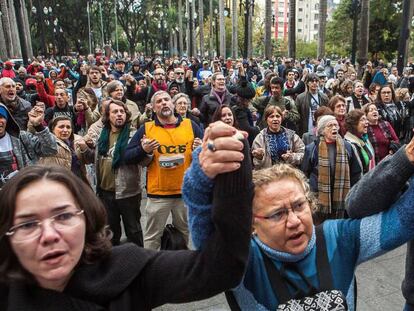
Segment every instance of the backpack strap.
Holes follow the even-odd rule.
[[[333,289],[333,284],[331,272],[328,258],[327,253],[326,243],[323,231],[323,224],[316,227],[316,263],[319,282],[319,290],[329,290]]]
[[[333,289],[333,284],[326,247],[326,243],[323,232],[323,224],[316,227],[316,264],[319,283],[319,288],[317,289],[312,285],[308,278],[298,269],[294,263],[283,264],[280,270],[278,270],[272,261],[259,246],[259,250],[261,251],[268,277],[274,293],[280,304],[294,298],[302,298],[308,295],[312,295],[320,291]],[[304,292],[302,289],[289,279],[286,272],[286,268],[292,269],[299,274],[299,275],[308,286],[308,292]],[[289,290],[287,284],[288,284],[297,291],[292,295]]]

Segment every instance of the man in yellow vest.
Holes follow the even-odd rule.
[[[181,197],[181,187],[185,170],[190,166],[192,158],[192,150],[201,144],[202,132],[198,125],[189,119],[174,114],[174,107],[170,95],[164,91],[157,91],[150,100],[155,116],[153,121],[145,123],[137,132],[131,140],[125,153],[124,159],[126,164],[140,163],[149,157],[152,159],[147,170],[147,203],[145,211],[146,217],[146,223],[144,235],[144,248],[159,249],[162,234],[168,217],[171,212],[173,225],[182,233],[188,243],[187,211]]]

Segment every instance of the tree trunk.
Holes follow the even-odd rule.
[[[220,56],[222,56],[225,60],[226,56],[226,41],[225,30],[224,11],[224,0],[219,0],[219,27],[220,51]]]
[[[294,59],[296,58],[296,0],[290,0],[289,3],[289,23],[288,48],[288,57]]]
[[[26,42],[28,50],[28,54],[29,58],[33,58],[33,50],[31,37],[30,28],[28,17],[28,14],[24,1],[22,1],[22,12],[24,20],[24,25]]]
[[[318,52],[317,54],[319,59],[321,59],[325,57],[325,46],[326,30],[327,10],[327,0],[319,0],[319,15],[318,36]]]
[[[9,0],[8,2],[9,10],[9,17],[10,25],[12,40],[12,51],[13,51],[11,56],[14,58],[21,57],[21,50],[20,41],[18,35],[17,24],[14,6],[13,0]]]
[[[253,8],[253,4],[251,3],[248,7],[248,12],[249,10],[248,17],[248,30],[247,37],[248,35],[247,44],[247,56],[248,58],[252,58],[253,54],[253,44],[252,46],[253,38],[253,14],[254,10]]]
[[[232,20],[232,58],[235,59],[238,57],[238,23],[237,4],[237,0],[232,0],[232,8],[231,12]]]
[[[173,44],[174,46],[173,40],[173,36],[175,32],[175,25],[168,25],[167,29],[168,33],[169,41],[169,56],[172,57],[174,53],[174,51]],[[168,8],[169,10],[173,7],[172,6],[171,0],[168,0]]]
[[[10,26],[10,21],[7,0],[0,0],[0,7],[2,14],[1,16],[4,34],[6,50],[7,51],[5,55],[9,58],[11,57],[13,53],[12,36]]]
[[[183,57],[183,50],[184,52],[183,43],[183,25],[182,6],[182,0],[178,0],[178,25],[179,29],[178,36],[179,34],[178,43],[178,52],[181,58],[182,55]]]
[[[0,58],[1,60],[5,60],[5,57],[6,59],[8,53],[7,52],[6,43],[3,29],[2,25],[2,21],[0,18]]]
[[[209,57],[212,58],[213,58],[214,53],[213,42],[214,35],[213,30],[213,0],[210,0],[209,3]]]
[[[369,23],[370,15],[369,11],[370,5],[370,0],[361,0],[360,26],[359,45],[357,55],[357,61],[360,67],[364,66],[368,59],[369,32]]]
[[[193,54],[192,56],[197,56],[197,52],[196,35],[196,29],[195,16],[196,9],[195,11],[196,2],[197,1],[193,0],[191,5],[192,15],[192,21],[191,19],[192,27],[193,31],[192,32],[193,35],[192,40],[192,44],[193,44],[192,48]]]
[[[266,0],[265,5],[265,36],[264,40],[265,52],[265,58],[270,60],[271,56],[271,34],[272,14],[272,0]]]
[[[199,24],[200,48],[200,52],[201,58],[203,58],[205,57],[204,46],[205,48],[204,37],[204,9],[203,0],[199,0]]]

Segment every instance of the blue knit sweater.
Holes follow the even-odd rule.
[[[324,233],[326,241],[328,258],[335,288],[341,290],[345,296],[350,310],[355,310],[354,299],[353,279],[357,265],[372,258],[379,256],[397,247],[414,238],[414,210],[411,205],[414,200],[414,187],[410,186],[407,192],[387,211],[357,220],[333,220],[324,222]],[[284,261],[291,261],[296,262],[299,268],[314,285],[318,287],[316,264],[316,250],[313,236],[308,247],[303,254],[296,256],[269,248],[256,237],[252,237],[249,263],[243,281],[233,292],[241,310],[275,310],[279,303],[272,290],[259,248],[262,248],[279,268]],[[194,245],[201,249],[214,229],[210,218],[211,200],[211,195],[214,182],[205,176],[199,166],[199,162],[193,161],[192,165],[185,175],[183,189],[183,198],[189,209],[189,223]],[[298,286],[307,287],[299,276],[291,273],[290,277]]]

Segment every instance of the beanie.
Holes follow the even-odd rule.
[[[318,135],[321,136],[328,122],[335,120],[337,119],[334,116],[330,115],[324,115],[319,118],[317,123]]]
[[[241,80],[239,84],[236,89],[236,94],[241,98],[248,99],[252,99],[254,96],[255,98],[255,90],[251,84],[244,80]]]
[[[116,80],[114,81],[112,81],[108,83],[106,87],[108,94],[110,94],[115,91],[117,87],[121,86],[124,87],[122,83],[120,81]]]
[[[6,109],[2,106],[0,106],[0,116],[4,117],[7,121],[8,119],[8,113]]]

